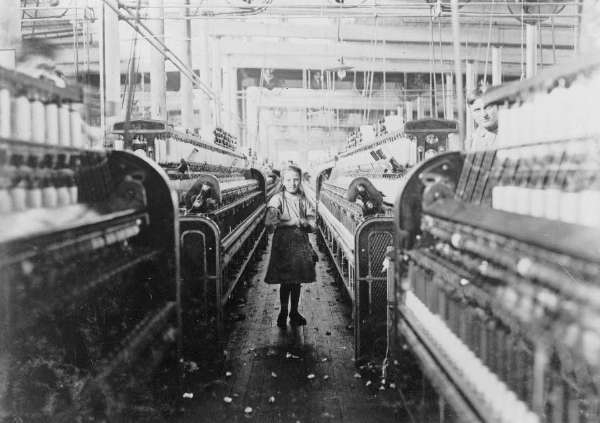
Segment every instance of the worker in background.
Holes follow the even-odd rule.
[[[181,158],[179,165],[177,167],[177,171],[182,174],[186,174],[188,171],[188,164],[184,158]]]
[[[364,217],[365,216],[376,214],[376,211],[374,203],[369,196],[364,185],[361,184],[357,186],[357,191],[356,196],[355,203],[361,206]]]
[[[57,49],[56,45],[52,44],[45,40],[39,39],[25,39],[20,41],[17,50],[16,67],[19,72],[24,73],[34,78],[51,81],[58,87],[62,88],[66,87],[67,83],[65,76],[57,67],[54,59]]]
[[[468,151],[473,151],[490,149],[494,147],[498,129],[498,109],[497,105],[484,105],[482,98],[485,88],[479,87],[467,97],[467,103],[471,110],[473,118],[477,125],[477,127],[472,135],[471,139],[466,141],[465,146]]]
[[[19,72],[26,74],[34,78],[48,81],[60,88],[65,88],[68,84],[66,77],[57,67],[55,61],[57,46],[43,39],[21,39],[17,46],[16,67]],[[85,146],[89,148],[96,149],[103,148],[104,139],[105,135],[101,128],[89,124],[84,117],[81,121],[82,134],[85,138]]]

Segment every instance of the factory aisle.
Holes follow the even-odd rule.
[[[247,318],[237,324],[230,336],[226,350],[227,358],[225,368],[228,373],[209,387],[204,386],[191,393],[193,397],[186,401],[183,417],[178,421],[189,422],[236,422],[240,421],[273,422],[396,422],[411,421],[398,392],[390,389],[380,390],[379,370],[371,372],[364,368],[360,379],[353,361],[353,336],[350,303],[344,300],[341,289],[334,282],[333,269],[323,252],[319,252],[320,259],[317,265],[317,282],[303,286],[300,311],[308,321],[308,326],[283,330],[276,327],[276,318],[279,311],[278,287],[263,283],[269,256],[267,247],[251,278],[246,303],[240,310]]]

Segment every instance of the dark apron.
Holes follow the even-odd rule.
[[[296,227],[280,227],[274,232],[268,270],[264,281],[269,284],[294,283],[307,283],[314,282],[316,278],[315,269],[315,264],[317,256],[309,241],[308,233],[301,229]]]

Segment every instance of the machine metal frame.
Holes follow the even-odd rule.
[[[317,204],[317,225],[320,237],[334,263],[338,273],[353,304],[353,312],[355,348],[355,360],[359,363],[377,356],[384,357],[386,346],[386,292],[387,278],[383,269],[383,264],[387,247],[392,245],[392,217],[384,215],[364,216],[358,207],[352,215],[347,207],[356,208],[354,204],[333,193],[333,186],[327,188],[319,185],[315,188],[319,193]],[[351,225],[353,230],[336,218],[323,202],[322,196],[334,195],[330,201],[336,201],[342,214],[359,225]],[[321,174],[317,183],[322,183]],[[388,242],[381,240],[381,237],[386,238]],[[326,169],[323,173],[330,171]]]
[[[183,255],[182,269],[186,283],[202,286],[200,298],[195,299],[201,302],[206,313],[199,318],[209,320],[212,314],[210,310],[214,307],[214,311],[219,339],[222,340],[223,330],[223,309],[252,259],[265,234],[264,217],[266,210],[267,188],[272,195],[273,186],[267,187],[265,175],[257,169],[249,169],[247,177],[258,181],[259,191],[234,201],[208,213],[187,214],[180,217],[180,238]],[[219,180],[210,174],[200,175],[200,180],[209,178],[217,185],[216,194],[220,197]],[[241,221],[239,220],[240,212],[247,209],[248,213]]]

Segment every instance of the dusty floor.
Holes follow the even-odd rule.
[[[278,286],[267,285],[263,281],[269,254],[267,249],[259,259],[255,272],[249,276],[245,302],[236,308],[245,318],[235,324],[228,340],[223,375],[209,384],[189,385],[178,422],[232,422],[252,420],[258,422],[402,422],[428,421],[409,412],[416,400],[407,397],[387,381],[382,385],[379,369],[357,369],[353,361],[353,337],[350,303],[345,299],[339,283],[335,283],[333,268],[323,253],[319,252],[320,259],[317,265],[317,281],[311,284],[303,285],[300,310],[309,323],[304,327],[281,329],[275,325],[279,307]]]

